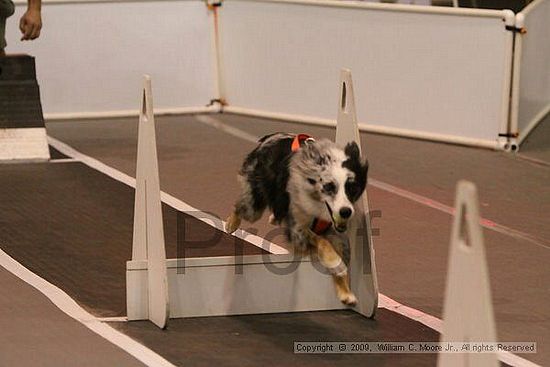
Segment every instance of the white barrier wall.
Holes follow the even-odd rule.
[[[44,112],[49,115],[85,115],[91,113],[123,112],[128,110],[137,111],[140,98],[136,91],[140,90],[142,74],[149,73],[155,81],[155,102],[159,110],[192,106],[203,106],[217,94],[215,90],[214,61],[212,38],[212,16],[203,1],[132,1],[116,2],[72,1],[54,2],[46,0],[43,6],[43,29],[40,38],[32,42],[21,43],[18,27],[19,18],[27,6],[18,2],[15,15],[8,19],[7,29],[8,53],[27,53],[35,56]]]
[[[333,119],[337,99],[338,71],[342,66],[351,69],[354,75],[359,121],[371,125],[373,129],[408,135],[422,135],[495,147],[500,132],[507,132],[513,34],[505,29],[505,20],[513,23],[513,12],[500,11],[318,1],[302,4],[291,1],[263,1],[225,0],[220,15],[221,55],[223,94],[230,106],[237,106],[245,110],[255,110],[325,119]]]
[[[514,69],[515,85],[512,103],[512,128],[514,132],[519,132],[519,143],[523,140],[527,135],[546,114],[550,112],[550,0],[537,0],[517,15],[517,23],[527,31],[523,34],[518,34],[515,41],[515,58]]]
[[[8,53],[24,52],[35,56],[46,118],[108,117],[136,113],[136,96],[141,74],[148,73],[154,78],[158,113],[201,112],[211,99],[223,98],[228,104],[226,111],[332,125],[338,88],[338,71],[343,67],[351,69],[355,76],[358,116],[361,130],[496,148],[508,148],[515,144],[514,134],[520,131],[520,140],[550,108],[550,78],[546,68],[550,57],[549,34],[550,0],[537,0],[516,17],[511,11],[487,10],[321,0],[225,0],[218,10],[219,48],[214,47],[215,15],[201,0],[46,0],[43,9],[44,28],[41,37],[33,42],[21,43],[17,23],[25,8],[24,0],[17,0],[16,15],[8,20]],[[528,33],[517,37],[514,51],[514,23],[525,23]],[[515,87],[510,102],[512,78]],[[516,69],[512,77],[512,58]]]

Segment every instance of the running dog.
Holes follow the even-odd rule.
[[[362,162],[357,144],[353,141],[342,149],[332,142],[326,139],[316,141],[304,134],[275,133],[259,139],[258,145],[245,159],[238,176],[243,190],[235,205],[233,213],[226,220],[226,232],[233,233],[239,226],[242,219],[252,223],[258,220],[268,206],[272,213],[269,222],[284,226],[287,239],[298,253],[316,255],[323,266],[332,274],[338,299],[344,304],[353,305],[357,303],[357,299],[350,289],[347,267],[349,263],[349,246],[343,236],[354,213],[354,204],[361,196],[366,187],[368,166],[368,161]]]

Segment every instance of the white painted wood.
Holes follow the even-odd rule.
[[[160,192],[154,116],[153,111],[153,101],[151,83],[151,78],[145,74],[142,96],[142,107],[140,113],[138,131],[138,145],[136,183],[134,228],[134,235],[132,255],[135,260],[148,260],[147,298],[148,318],[160,328],[165,328],[169,315],[169,305],[165,247]],[[131,312],[138,312],[146,307],[144,305],[137,311],[131,310],[134,306],[136,294],[140,294],[143,288],[135,283],[130,285],[138,288],[140,292],[128,292],[127,301]]]
[[[0,161],[38,161],[49,160],[50,156],[47,142],[46,131],[43,126],[38,128],[4,128],[0,129]]]
[[[149,316],[148,287],[147,267],[145,265],[144,269],[139,269],[143,271],[131,271],[127,270],[126,275],[126,285],[127,317],[129,321],[136,320],[147,320]],[[134,262],[135,261],[127,261],[127,267]],[[147,259],[142,261],[147,265]]]
[[[335,296],[332,280],[317,263],[313,263],[307,259],[301,260],[289,255],[251,255],[235,261],[235,257],[201,258],[186,259],[184,264],[181,259],[169,259],[167,263],[169,284],[170,308],[170,317],[184,317],[230,315],[341,309],[345,308]],[[128,278],[141,285],[146,284],[147,262],[127,262]],[[147,300],[143,292],[135,292],[133,313],[128,315],[129,320],[147,319],[147,314],[143,310]],[[288,269],[288,271],[276,272],[271,269]]]
[[[140,116],[138,143],[138,164],[137,169],[133,260],[127,263],[127,284],[128,320],[149,319],[162,328],[169,314],[175,317],[205,316],[340,309],[345,308],[335,296],[332,278],[319,264],[297,258],[293,254],[247,256],[243,258],[223,257],[165,260],[158,176],[158,165],[156,149],[150,78],[146,77],[143,92],[142,110]],[[371,317],[376,307],[376,301],[373,295],[367,295],[372,289],[359,279],[354,289],[366,301],[357,310]],[[354,132],[354,138],[358,139],[358,126],[354,123],[343,129],[344,133]],[[369,258],[369,280],[373,281],[371,262]],[[167,304],[166,313],[158,312]],[[162,282],[162,274],[168,277]],[[282,267],[285,271],[275,271]],[[358,264],[353,268],[361,269]],[[354,256],[360,252],[355,251]]]
[[[356,93],[358,121],[393,131],[413,131],[425,136],[445,136],[484,141],[485,145],[495,145],[502,127],[507,123],[508,102],[505,98],[509,79],[510,37],[504,22],[508,13],[504,11],[463,9],[338,1],[268,1],[226,0],[220,18],[220,34],[226,98],[229,105],[250,110],[325,119],[333,119],[332,102],[338,98],[333,87],[337,82],[337,71],[343,66],[354,70],[354,84],[361,87]]]
[[[350,277],[351,287],[358,299],[358,303],[355,308],[356,311],[368,317],[374,316],[378,302],[378,290],[375,259],[369,215],[368,195],[366,190],[355,206],[356,212],[356,219],[353,226],[348,229],[348,234],[351,248],[350,269]],[[336,143],[343,147],[350,142],[356,142],[361,150],[360,136],[357,122],[354,93],[351,73],[350,69],[342,69],[340,73],[340,88],[336,134]]]
[[[273,254],[257,255],[247,255],[242,257],[230,256],[206,257],[196,257],[185,259],[185,268],[217,266],[229,266],[261,264],[267,262],[280,264],[299,261],[311,261],[306,258],[302,260],[297,259],[293,254],[288,254],[280,255],[271,253]],[[147,260],[134,260],[127,262],[127,270],[144,270],[148,268]],[[167,269],[172,269],[183,266],[179,258],[173,258],[171,259],[167,259],[166,263]]]
[[[481,226],[479,223],[480,219],[477,192],[475,185],[467,181],[460,181],[457,185],[457,190],[455,202],[455,216],[452,229],[450,246],[448,270],[443,317],[443,327],[440,342],[497,342],[489,279]],[[499,363],[496,354],[484,353],[439,353],[438,358],[438,366],[450,367],[454,366],[459,367],[465,366],[478,367],[498,367]]]

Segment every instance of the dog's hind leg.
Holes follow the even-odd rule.
[[[355,305],[358,301],[352,292],[349,285],[349,278],[347,266],[341,256],[337,252],[329,241],[322,237],[316,236],[314,241],[317,249],[317,254],[321,264],[327,268],[332,275],[336,289],[338,299],[343,303],[347,305]]]
[[[235,232],[240,225],[241,223],[241,219],[235,210],[226,220],[225,226],[225,230],[227,233],[231,233]]]
[[[234,211],[226,220],[225,229],[227,233],[233,233],[240,225],[242,219],[252,223],[258,220],[262,215],[267,205],[262,195],[255,193],[247,182],[243,184],[243,191],[238,201],[236,202]]]

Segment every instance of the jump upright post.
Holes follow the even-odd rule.
[[[481,227],[477,194],[477,189],[473,183],[466,181],[459,181],[457,185],[455,204],[455,215],[451,235],[448,270],[443,317],[443,328],[441,336],[441,342],[485,342],[492,343],[496,342],[496,334],[488,271]],[[496,367],[500,365],[496,353],[438,353],[438,366],[443,367],[465,366],[480,367]]]
[[[147,261],[147,286],[145,287],[136,284],[139,293],[127,292],[128,315],[137,312],[147,314],[149,319],[160,328],[165,328],[169,315],[169,305],[165,245],[160,193],[155,127],[151,81],[149,76],[145,75],[143,80],[142,101],[139,117],[136,180],[132,258],[133,261]],[[135,279],[132,272],[127,272],[127,282],[129,286]],[[136,302],[135,296],[146,296],[147,302]],[[131,310],[136,305],[141,306],[142,310]]]
[[[355,205],[357,212],[354,225],[349,229],[348,233],[351,250],[349,268],[351,289],[360,301],[354,309],[358,312],[368,317],[374,316],[378,303],[378,290],[374,252],[367,190]],[[343,147],[350,142],[355,141],[362,153],[360,137],[357,121],[355,102],[351,71],[343,68],[340,73],[340,98],[338,106],[338,112],[336,132],[336,143]]]

